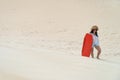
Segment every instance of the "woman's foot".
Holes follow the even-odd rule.
[[[90,56],[93,58],[94,58],[94,56]]]
[[[97,59],[100,59],[98,56]]]

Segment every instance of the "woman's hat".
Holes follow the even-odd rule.
[[[91,30],[95,30],[94,29],[98,30],[98,26],[97,25],[93,25],[95,26],[92,26]]]

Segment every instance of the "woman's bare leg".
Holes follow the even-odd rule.
[[[97,55],[97,59],[101,59],[99,57],[101,53],[101,49],[100,46],[95,46],[95,48],[96,48],[98,52]]]
[[[91,57],[94,58],[94,53],[93,55],[94,48],[92,48],[91,51]]]

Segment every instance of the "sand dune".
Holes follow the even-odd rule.
[[[5,75],[7,77],[5,77],[4,76],[1,72],[2,80],[9,80],[8,79],[11,80],[17,79],[18,80],[42,80],[40,79],[47,80],[51,79],[54,80],[62,80],[60,79],[67,80],[71,80],[75,79],[77,80],[81,79],[90,80],[94,80],[98,79],[99,80],[103,79],[115,80],[119,80],[119,73],[120,67],[119,69],[120,63],[114,58],[116,57],[112,57],[112,59],[105,58],[102,60],[93,59],[87,58],[83,58],[79,56],[71,55],[60,54],[60,52],[40,49],[38,51],[31,48],[27,49],[18,49],[1,47],[1,48],[0,52],[4,52],[0,54],[1,71],[8,72],[12,74],[9,75]],[[16,76],[14,76],[16,75],[20,75],[18,77]],[[13,74],[16,74],[14,75],[12,75],[10,75]],[[111,61],[114,60],[113,62]],[[87,77],[85,76],[88,75]],[[25,78],[20,78],[23,77]],[[22,77],[19,77],[20,76]]]
[[[22,78],[22,77],[10,74],[7,74],[0,72],[0,79],[3,80],[27,80],[29,79]]]
[[[3,80],[82,80],[80,79],[87,80],[120,80],[120,67],[119,69],[120,63],[120,49],[119,51],[120,45],[120,22],[119,24],[120,18],[120,0],[90,0],[92,1],[86,0],[19,0],[21,1],[13,0],[0,0],[0,79]],[[81,52],[81,48],[83,40],[85,33],[89,32],[92,25],[97,24],[99,28],[99,34],[100,42],[102,49],[101,60],[94,59],[88,58],[84,58],[80,56]]]

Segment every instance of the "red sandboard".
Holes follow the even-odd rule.
[[[82,50],[82,56],[89,57],[90,57],[91,50],[92,48],[93,38],[91,34],[90,33],[86,33],[85,37],[84,38]]]

